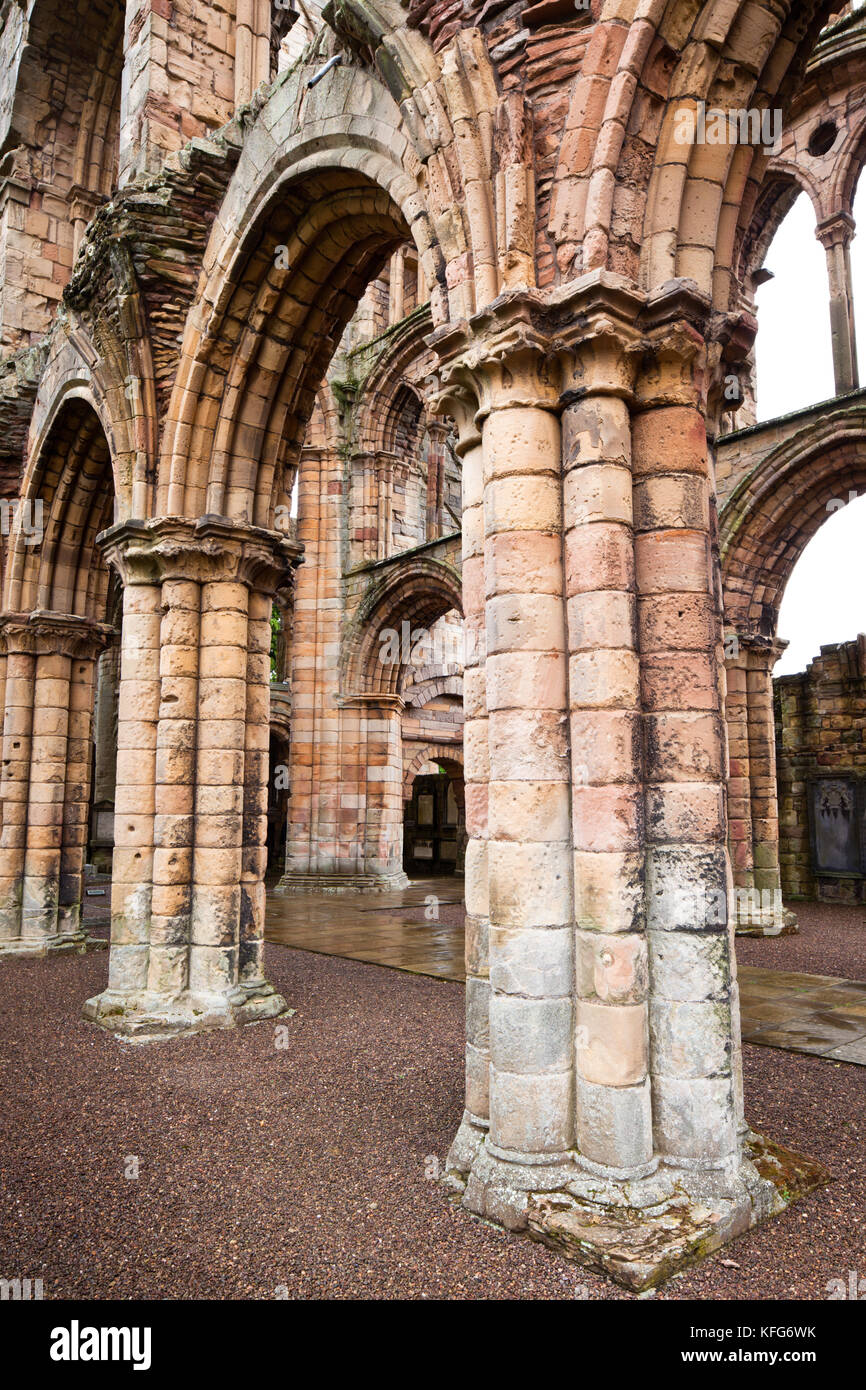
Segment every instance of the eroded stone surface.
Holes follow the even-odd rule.
[[[634,7],[425,3],[332,2],[287,63],[286,23],[261,4],[121,7],[107,0],[52,27],[52,6],[2,6],[2,341],[16,350],[43,339],[38,360],[4,367],[0,405],[12,427],[3,468],[7,496],[45,511],[36,543],[21,511],[4,537],[2,637],[3,734],[0,938],[4,954],[83,944],[79,909],[90,799],[93,687],[99,647],[120,628],[109,982],[85,1016],[136,1038],[269,1018],[284,1006],[262,975],[272,729],[281,737],[291,784],[285,889],[391,890],[404,884],[403,807],[423,769],[445,767],[454,785],[455,865],[466,867],[467,1105],[450,1164],[471,1211],[581,1249],[587,1240],[620,1275],[645,1283],[774,1209],[776,1188],[744,1155],[739,1002],[733,955],[739,891],[759,893],[755,930],[782,931],[770,670],[781,587],[838,479],[782,427],[774,461],[749,466],[754,292],[769,237],[791,200],[790,162],[808,162],[828,264],[837,390],[856,385],[848,248],[858,140],[814,140],[818,120],[859,118],[864,21],[849,15],[820,36],[830,3]],[[715,72],[737,72],[737,101],[789,110],[780,150],[678,140],[682,117],[719,97]],[[461,661],[422,660],[412,648],[412,628],[458,629],[467,641]],[[281,699],[270,689],[273,604],[283,615]],[[840,457],[847,485],[862,482],[855,455]],[[610,1215],[634,1206],[645,1214],[633,1227]],[[386,629],[397,629],[398,656],[384,656]]]

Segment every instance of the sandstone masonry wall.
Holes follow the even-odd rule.
[[[782,677],[774,681],[780,828],[780,857],[782,885],[787,898],[866,903],[866,638],[862,633],[855,641],[825,646],[804,672]]]

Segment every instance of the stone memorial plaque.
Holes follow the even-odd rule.
[[[860,843],[855,786],[853,782],[841,779],[822,779],[812,784],[814,851],[814,865],[816,872],[857,873],[861,872]]]

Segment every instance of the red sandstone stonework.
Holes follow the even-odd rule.
[[[402,883],[402,824],[414,778],[440,766],[466,781],[459,808],[467,919],[466,1109],[448,1160],[447,1185],[464,1206],[644,1288],[790,1201],[783,1160],[747,1128],[742,1087],[731,890],[779,889],[778,819],[770,676],[779,599],[791,567],[839,486],[861,486],[859,395],[835,401],[829,418],[751,432],[755,275],[798,178],[812,191],[827,252],[838,392],[856,387],[848,250],[866,67],[862,20],[848,16],[825,31],[830,3],[601,3],[333,3],[289,29],[260,3],[23,9],[1,6],[3,159],[0,188],[2,477],[6,499],[28,504],[5,529],[0,654],[4,695],[0,941],[4,956],[78,947],[96,672],[100,729],[116,730],[114,797],[112,928],[107,987],[85,1005],[86,1017],[119,1035],[153,1037],[277,1016],[286,1006],[262,970],[272,728],[287,759],[285,892]],[[678,141],[681,110],[737,102],[787,113],[781,152]],[[276,688],[270,689],[273,608],[282,615]],[[101,650],[119,649],[116,697]],[[832,113],[840,139],[814,139]],[[741,381],[737,412],[724,391]],[[445,645],[463,627],[456,660]]]

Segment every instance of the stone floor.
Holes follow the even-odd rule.
[[[266,936],[272,943],[454,981],[463,981],[462,880],[454,878],[416,879],[408,890],[373,895],[358,893],[271,897],[268,902]],[[739,969],[743,1038],[751,1043],[866,1065],[866,982],[818,974],[741,964]]]
[[[436,978],[462,982],[465,978],[462,914],[463,880],[455,877],[440,877],[414,881],[407,890],[380,893],[300,894],[268,897],[265,938],[273,943],[364,962],[378,964]]]
[[[866,1066],[866,983],[836,977],[740,966],[743,1039],[756,1044],[829,1057]]]

